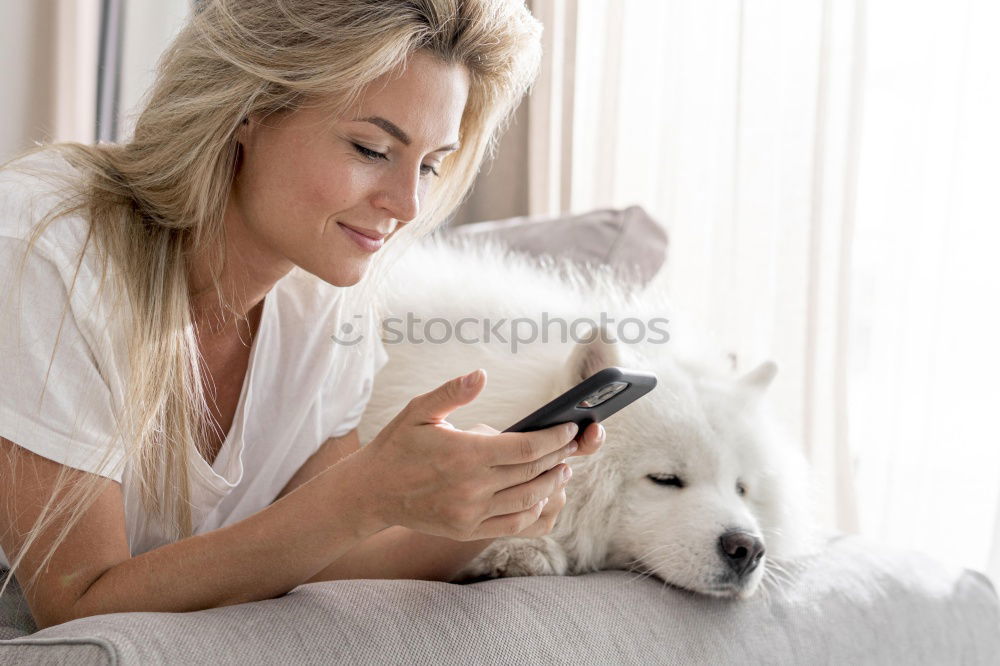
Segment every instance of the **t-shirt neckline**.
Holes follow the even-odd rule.
[[[253,399],[253,389],[255,369],[258,364],[257,358],[262,338],[266,336],[272,314],[274,296],[277,284],[264,297],[260,322],[251,345],[250,357],[233,422],[211,466],[197,450],[192,451],[196,473],[214,489],[224,492],[238,485],[243,473],[241,455],[244,443],[244,430],[250,405]]]

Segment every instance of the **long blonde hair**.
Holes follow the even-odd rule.
[[[62,143],[38,146],[15,157],[1,168],[23,168],[11,163],[41,150],[55,150],[83,176],[60,183],[60,204],[35,225],[24,258],[52,221],[78,212],[90,220],[84,251],[93,242],[101,261],[101,290],[112,286],[121,297],[115,307],[130,307],[128,398],[116,433],[125,456],[113,469],[119,473],[127,465],[136,473],[143,507],[182,539],[193,535],[188,472],[189,450],[201,450],[212,429],[191,315],[186,268],[192,254],[223,247],[223,213],[239,160],[237,129],[246,116],[290,112],[321,99],[335,100],[331,118],[346,110],[370,81],[404,67],[408,57],[420,50],[469,70],[470,91],[460,128],[461,148],[442,163],[441,174],[418,218],[393,239],[396,251],[436,228],[462,201],[485,158],[536,74],[540,57],[540,26],[519,0],[209,0],[196,10],[158,61],[155,82],[145,96],[130,140],[119,144]],[[96,474],[89,483],[71,484],[64,466],[51,497],[16,554],[8,554],[14,572],[35,539],[62,515],[69,515],[38,569],[43,570],[57,548],[103,488]],[[377,291],[379,262],[357,286],[345,290],[346,312],[361,311]],[[216,271],[223,265],[224,255],[213,256]],[[101,465],[109,463],[114,452],[110,446]]]

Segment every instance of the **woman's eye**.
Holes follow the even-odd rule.
[[[387,155],[367,148],[359,144],[353,143],[351,144],[357,152],[364,157],[372,161],[381,160],[389,160]],[[440,174],[435,167],[430,165],[421,165],[420,170],[421,176],[427,176],[432,175],[436,177]]]
[[[374,160],[381,159],[388,159],[386,155],[369,149],[355,143],[351,144],[357,152],[366,158]]]

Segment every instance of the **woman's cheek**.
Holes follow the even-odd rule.
[[[324,172],[331,175],[321,178],[317,184],[317,197],[322,204],[332,209],[332,212],[343,211],[354,207],[366,200],[366,193],[373,188],[374,177],[367,165],[347,164]]]

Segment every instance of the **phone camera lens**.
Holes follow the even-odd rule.
[[[579,403],[577,405],[578,408],[590,408],[601,404],[622,391],[629,385],[627,382],[614,382],[591,394]]]

